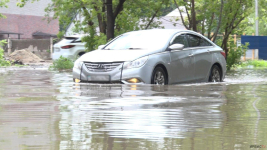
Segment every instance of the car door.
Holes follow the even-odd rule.
[[[189,45],[189,46],[192,50],[193,56],[194,54],[193,60],[194,66],[195,64],[194,71],[194,76],[196,81],[201,81],[205,79],[209,73],[211,66],[212,56],[210,51],[209,48],[211,48],[212,44],[210,43],[205,39],[197,35],[193,34],[187,34],[187,38]]]
[[[188,49],[188,43],[186,39],[186,34],[179,34],[175,36],[170,43],[170,45],[175,44],[182,44],[184,45],[184,49],[182,50],[171,50],[170,53],[171,62],[170,64],[171,68],[171,72],[170,74],[172,82],[174,83],[189,82],[193,80],[194,78],[194,67],[192,54],[192,50],[190,49]]]

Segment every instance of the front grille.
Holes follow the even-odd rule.
[[[84,62],[85,65],[89,71],[94,72],[107,72],[112,71],[116,68],[122,64],[122,62],[110,63],[94,63]]]

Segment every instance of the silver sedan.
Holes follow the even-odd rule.
[[[182,83],[195,82],[220,82],[224,79],[226,72],[225,52],[218,46],[202,35],[192,31],[186,30],[152,29],[154,30],[146,30],[129,32],[121,35],[105,45],[99,46],[99,49],[87,53],[74,62],[73,77],[76,82],[103,83],[143,84],[157,84],[161,85]]]

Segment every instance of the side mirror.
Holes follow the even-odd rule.
[[[98,46],[98,48],[99,50],[104,48],[105,46],[106,45],[102,45]]]
[[[170,48],[168,49],[173,50],[183,50],[184,49],[184,45],[182,44],[174,44],[168,47]]]

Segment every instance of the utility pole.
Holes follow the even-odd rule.
[[[260,35],[259,34],[259,26],[258,13],[258,0],[255,0],[255,11],[256,25],[255,23],[256,29],[256,36]]]

